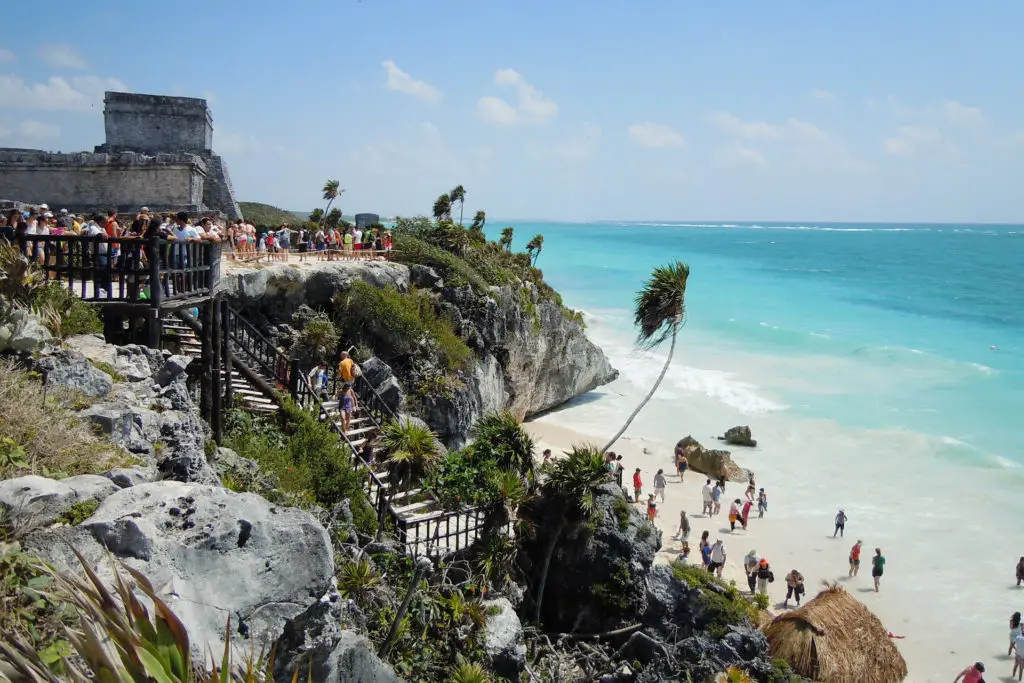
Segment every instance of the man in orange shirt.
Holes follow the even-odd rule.
[[[859,571],[862,541],[858,540],[851,549],[849,557],[849,576],[853,577],[857,575]]]
[[[351,383],[355,381],[354,368],[354,362],[349,356],[348,352],[343,351],[341,355],[341,360],[338,366],[338,375],[342,382],[347,383]]]

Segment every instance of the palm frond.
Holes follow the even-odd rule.
[[[682,324],[685,318],[685,297],[687,280],[689,275],[689,266],[677,260],[667,265],[656,267],[648,280],[635,298],[635,311],[634,322],[638,328],[637,347],[648,349],[658,346],[671,336],[673,328],[678,324]]]

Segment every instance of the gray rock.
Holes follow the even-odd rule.
[[[135,429],[135,421],[131,410],[116,404],[102,403],[91,406],[80,413],[81,417],[91,422],[100,433],[106,436],[115,443],[124,444],[130,440]]]
[[[157,372],[154,378],[157,384],[162,387],[166,387],[177,378],[185,373],[188,365],[192,361],[191,357],[180,355],[172,355],[166,359],[163,366]]]
[[[716,479],[723,478],[731,481],[746,482],[750,475],[749,471],[742,468],[732,460],[730,451],[706,449],[695,439],[691,436],[687,436],[676,443],[676,451],[681,450],[687,457],[689,468],[694,471],[711,476]]]
[[[375,388],[383,403],[393,412],[397,414],[401,409],[404,398],[404,394],[396,377],[390,377]]]
[[[303,612],[328,590],[333,574],[333,553],[327,532],[311,515],[298,509],[276,507],[255,494],[240,494],[216,487],[163,481],[121,489],[106,499],[86,523],[73,529],[65,528],[32,534],[24,542],[25,547],[60,565],[78,570],[79,564],[69,548],[76,547],[107,581],[112,577],[107,551],[120,561],[144,573],[188,629],[196,657],[205,657],[208,649],[221,653],[227,616],[232,618],[233,645],[248,652],[250,634],[255,638],[257,650],[277,637],[286,621]]]
[[[359,364],[361,370],[365,379],[375,388],[379,386],[388,379],[394,377],[391,367],[378,357],[372,357]]]
[[[25,310],[15,310],[10,317],[11,335],[6,345],[12,350],[19,352],[32,352],[42,349],[47,343],[53,339],[53,335],[46,328],[39,317]]]
[[[276,644],[274,679],[280,683],[289,683],[298,667],[300,681],[311,675],[313,681],[328,683],[398,683],[399,679],[375,654],[369,641],[354,631],[362,620],[353,606],[334,591],[330,592],[293,619],[288,620]]]
[[[117,491],[118,487],[107,478],[95,475],[81,475],[59,480],[55,480],[35,475],[26,476],[0,481],[0,507],[7,511],[11,526],[24,529],[33,526],[48,526],[56,522],[61,515],[78,503],[90,501],[101,501]]]
[[[158,466],[163,478],[186,482],[206,483],[219,485],[220,481],[215,471],[206,460],[205,445],[210,430],[197,416],[197,409],[185,386],[184,377],[180,377],[161,390],[162,397],[169,401],[173,409],[159,414],[160,440],[165,444],[165,448],[159,459]]]
[[[102,474],[120,488],[126,488],[139,485],[150,482],[155,480],[156,474],[155,468],[149,467],[138,466],[127,468],[114,468]]]
[[[737,426],[727,430],[723,437],[717,437],[729,444],[747,447],[756,447],[757,441],[753,439],[749,426]]]
[[[524,670],[526,662],[526,650],[522,625],[512,603],[505,598],[484,601],[484,605],[489,613],[483,636],[484,647],[491,668],[500,675],[511,680],[518,680],[520,672]]]
[[[150,379],[154,373],[159,369],[163,362],[160,351],[132,344],[116,348],[116,358],[114,364],[115,369],[129,381],[135,382]]]
[[[105,363],[114,366],[117,360],[117,347],[111,344],[106,343],[102,335],[94,334],[72,336],[64,340],[64,345],[71,350],[82,353],[86,358],[95,362]]]
[[[442,278],[433,268],[418,264],[410,266],[410,279],[413,284],[418,287],[428,289],[441,290],[444,286],[444,282]]]
[[[36,363],[36,370],[45,373],[47,383],[51,386],[60,386],[92,398],[99,398],[107,395],[113,389],[113,380],[108,374],[96,368],[82,353],[61,349],[49,355],[40,357]]]

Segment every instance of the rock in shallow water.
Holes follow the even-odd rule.
[[[299,509],[278,507],[253,494],[241,494],[210,486],[164,481],[124,488],[109,496],[82,526],[34,533],[25,540],[24,547],[60,565],[76,570],[81,567],[69,548],[77,548],[92,566],[99,566],[104,579],[112,578],[106,552],[146,575],[189,630],[195,656],[206,657],[206,648],[222,652],[226,617],[231,616],[235,645],[247,650],[249,633],[256,637],[257,647],[276,638],[285,622],[310,606],[326,591],[333,575],[333,553],[326,530],[309,514]]]
[[[723,436],[718,438],[728,444],[747,447],[756,447],[757,441],[753,439],[749,426],[737,426],[727,430]]]

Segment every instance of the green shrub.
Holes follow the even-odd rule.
[[[431,244],[416,236],[409,234],[398,234],[395,239],[395,261],[409,265],[419,264],[433,268],[444,280],[446,285],[459,286],[472,285],[475,290],[482,291],[487,288],[489,282],[467,262],[454,254]]]
[[[457,509],[464,506],[484,505],[494,500],[497,494],[494,484],[499,471],[496,461],[483,451],[478,451],[471,446],[459,451],[450,452],[431,472],[427,482],[445,509]]]
[[[613,510],[616,516],[620,530],[625,531],[628,527],[632,508],[624,496],[615,496],[613,502]]]
[[[95,308],[74,296],[63,286],[57,282],[51,281],[35,289],[31,305],[42,313],[44,322],[51,333],[58,337],[63,338],[81,334],[103,333],[103,325]]]
[[[770,605],[770,600],[767,594],[763,593],[756,593],[753,597],[753,602],[756,607],[760,610],[767,610]]]
[[[349,336],[391,357],[411,356],[425,354],[449,371],[466,368],[474,353],[454,332],[450,321],[437,313],[429,296],[419,291],[404,293],[392,288],[378,288],[362,282],[355,282],[348,292],[337,297],[336,304],[339,308],[339,321]]]
[[[700,617],[700,625],[708,630],[711,635],[721,637],[728,633],[728,627],[748,621],[753,621],[757,615],[757,608],[744,597],[734,583],[726,584],[702,567],[674,562],[671,565],[675,578],[685,582],[692,588],[700,590],[700,601],[706,612]],[[716,586],[719,590],[711,589],[712,585]]]
[[[90,517],[96,510],[99,506],[99,501],[93,500],[77,502],[59,516],[58,521],[71,526],[76,526],[80,524]]]
[[[65,312],[61,324],[61,337],[67,337],[85,334],[101,334],[103,330],[103,324],[95,307],[82,301],[75,299]]]

